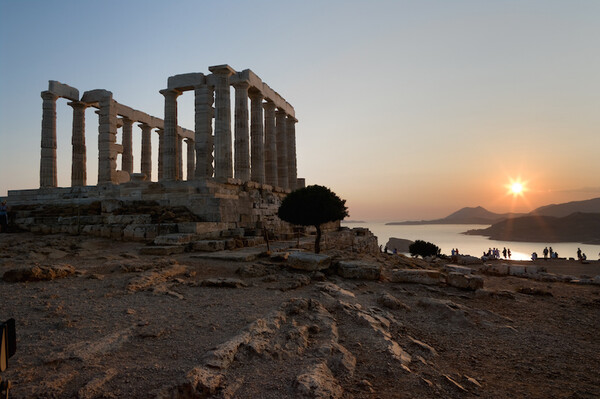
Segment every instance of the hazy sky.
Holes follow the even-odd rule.
[[[352,219],[389,220],[441,218],[462,207],[481,205],[494,212],[525,211],[544,204],[600,197],[600,0],[396,1],[114,1],[0,1],[0,196],[9,189],[38,188],[42,105],[40,92],[47,89],[48,80],[58,80],[84,91],[101,88],[111,90],[116,101],[158,117],[164,117],[164,98],[158,91],[166,87],[167,78],[178,73],[208,72],[208,66],[226,63],[239,71],[250,67],[296,109],[298,172],[310,184],[327,185],[347,201]],[[69,186],[72,110],[62,98],[58,103],[59,186]],[[86,113],[86,136],[88,151],[88,184],[95,184],[97,176],[97,117],[90,108]],[[194,129],[193,94],[187,93],[179,98],[179,121],[182,126]],[[527,191],[520,197],[508,196],[506,186],[511,180],[524,180]],[[140,143],[140,130],[135,128],[133,144]],[[135,171],[139,171],[139,149],[135,155]]]

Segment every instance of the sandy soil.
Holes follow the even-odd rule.
[[[13,398],[122,398],[179,397],[260,398],[325,397],[360,398],[600,398],[600,286],[541,282],[523,278],[484,276],[484,290],[465,291],[442,285],[400,284],[386,281],[352,280],[321,273],[295,271],[267,258],[252,262],[235,262],[194,258],[192,252],[167,257],[138,255],[140,244],[58,235],[0,234],[0,276],[9,270],[37,265],[66,271],[67,276],[46,281],[18,282],[0,281],[0,319],[15,318],[17,325],[17,352],[2,375],[13,382]],[[584,265],[567,261],[546,261],[549,273],[600,275],[599,262]],[[382,264],[385,270],[412,264],[401,256],[362,257]],[[534,295],[519,293],[522,288],[531,288]],[[423,262],[413,262],[413,267],[424,267]]]

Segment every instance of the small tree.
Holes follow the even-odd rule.
[[[326,187],[317,185],[312,185],[307,187],[293,191],[283,200],[278,211],[279,218],[292,224],[306,226],[313,226],[316,228],[315,253],[320,253],[321,225],[328,222],[343,220],[348,214],[345,204],[346,201],[339,198],[336,194]]]
[[[409,246],[409,251],[412,256],[416,256],[420,255],[422,257],[431,256],[435,256],[439,255],[441,251],[439,247],[432,243],[421,240],[417,240]]]

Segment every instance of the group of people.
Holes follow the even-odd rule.
[[[509,247],[508,250],[505,246],[501,252],[498,248],[489,248],[487,252],[484,251],[483,254],[482,259],[486,260],[493,259],[499,259],[501,258],[500,253],[504,259],[511,259],[512,253]]]
[[[579,248],[578,247],[577,253],[577,257],[579,261],[583,261],[587,260],[587,257],[585,253],[582,253],[581,249]]]

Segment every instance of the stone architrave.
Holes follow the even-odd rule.
[[[289,188],[288,167],[288,152],[286,136],[287,132],[286,127],[286,112],[278,109],[276,113],[276,132],[277,162],[277,167],[278,185],[285,189]]]
[[[234,83],[235,93],[235,128],[234,133],[235,137],[234,142],[234,166],[235,178],[239,179],[245,182],[250,180],[250,154],[249,131],[248,96],[249,83],[245,82]]]
[[[144,123],[137,125],[142,129],[141,150],[141,163],[140,167],[141,173],[145,174],[146,178],[146,181],[151,181],[152,173],[152,152],[151,135],[152,127]]]
[[[98,154],[98,184],[113,183],[117,183],[117,162],[118,146],[116,145],[117,125],[117,119],[115,103],[111,94],[103,97],[99,100],[99,108],[98,113],[99,117]]]
[[[56,101],[59,97],[50,91],[45,91],[40,94],[43,100],[43,105],[41,144],[40,173],[40,187],[57,187],[57,170],[56,151],[57,147],[56,132]]]
[[[276,142],[275,119],[275,104],[271,101],[267,100],[264,104],[265,118],[264,128],[265,132],[264,144],[265,166],[265,180],[267,184],[274,186],[278,186],[277,169],[277,151]]]
[[[177,157],[178,140],[177,131],[177,97],[182,93],[177,90],[166,89],[159,91],[165,98],[164,134],[163,132],[161,154],[163,159],[162,180],[177,180],[179,176],[179,165]]]
[[[215,159],[215,179],[221,180],[233,177],[232,141],[231,126],[231,112],[230,91],[229,78],[235,71],[227,65],[211,66],[209,69],[213,74],[215,82],[215,143],[214,147]]]
[[[287,118],[286,125],[287,135],[286,140],[288,152],[287,156],[288,166],[288,174],[289,184],[288,188],[295,191],[297,184],[297,170],[296,147],[296,140],[295,125],[298,121],[293,117],[288,115]]]
[[[250,92],[251,106],[251,180],[263,184],[265,181],[264,138],[263,127],[263,105],[262,107],[263,95],[257,90]]]
[[[88,106],[84,103],[76,101],[68,103],[73,109],[72,138],[72,161],[71,182],[71,186],[85,186],[87,181],[86,162],[85,126],[85,111]]]
[[[186,179],[189,180],[193,180],[195,175],[195,144],[194,140],[188,138],[188,139],[185,140],[187,147],[187,175]]]
[[[132,133],[133,121],[125,117],[121,119],[123,124],[122,131],[122,143],[123,147],[122,162],[122,170],[129,173],[131,175],[133,172],[133,163],[134,165],[133,156]]]
[[[165,153],[163,152],[164,146],[164,129],[157,129],[157,133],[159,137],[158,161],[158,179],[159,181],[163,179],[164,159],[163,154]]]
[[[212,86],[204,84],[195,88],[195,142],[196,170],[194,175],[196,179],[212,178],[213,174],[213,152],[214,148],[212,132],[212,119],[214,115],[213,103],[214,90]]]

